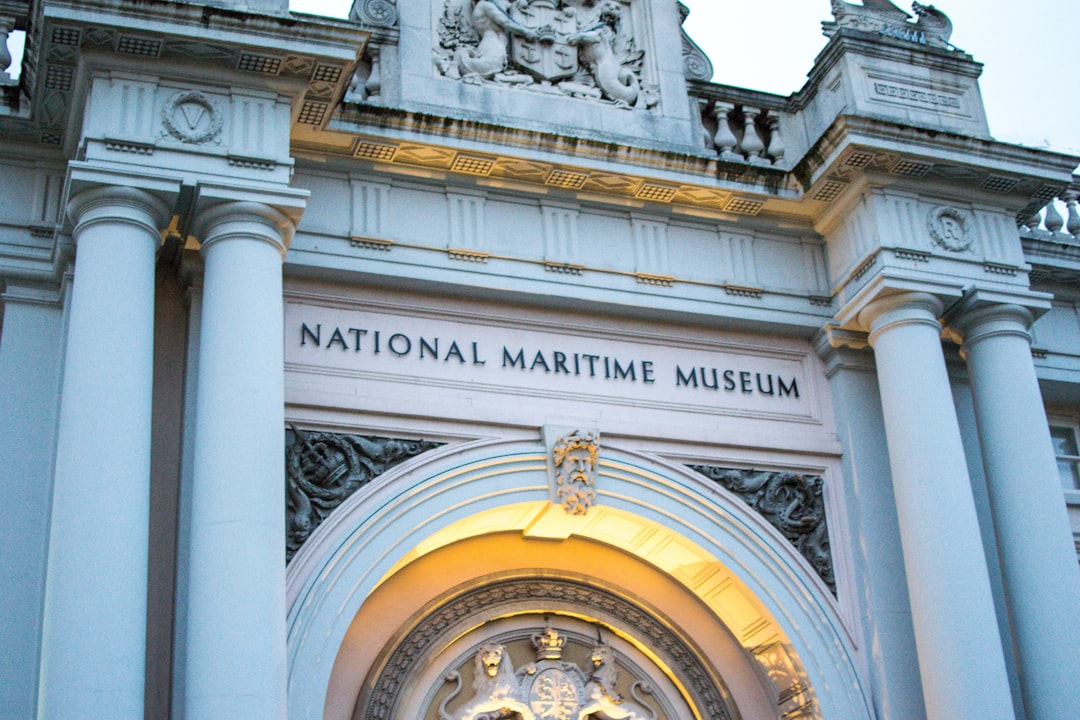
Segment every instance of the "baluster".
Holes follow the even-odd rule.
[[[696,98],[696,107],[700,120],[701,140],[705,148],[710,149],[715,149],[713,138],[714,133],[710,130],[706,121],[706,117],[711,117],[711,106],[708,100],[701,98]]]
[[[775,165],[783,159],[786,150],[781,133],[779,116],[770,114],[766,119],[766,123],[769,130],[769,143],[765,154],[769,159],[770,157]]]
[[[734,110],[734,105],[728,102],[718,101],[713,106],[712,113],[717,122],[718,127],[713,139],[715,147],[723,159],[734,159],[737,140],[729,124],[729,119]]]
[[[370,72],[364,87],[368,99],[379,96],[381,92],[381,73],[380,48],[372,46],[368,48],[368,53],[370,60]]]
[[[1044,220],[1046,229],[1052,233],[1056,233],[1061,229],[1064,224],[1064,219],[1056,207],[1054,199],[1047,205]]]
[[[740,149],[750,163],[761,164],[763,161],[762,154],[765,148],[756,126],[754,112],[748,108],[744,108],[744,115],[745,123],[742,144]]]
[[[1067,232],[1075,237],[1080,238],[1080,210],[1078,210],[1078,200],[1080,200],[1080,193],[1073,191],[1069,191],[1065,196],[1065,200],[1068,212],[1068,219],[1066,227]]]
[[[0,78],[9,78],[7,71],[12,62],[12,57],[7,45],[8,38],[15,25],[15,18],[10,16],[0,16],[0,48]]]
[[[1039,210],[1036,210],[1028,219],[1023,222],[1030,232],[1035,232],[1040,230],[1042,223],[1042,217]]]

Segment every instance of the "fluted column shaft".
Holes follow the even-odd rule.
[[[229,202],[202,212],[194,229],[201,242],[205,267],[200,335],[190,536],[189,603],[187,611],[186,717],[192,720],[223,720],[240,717],[251,720],[283,720],[286,713],[284,435],[282,260],[294,226],[288,218],[268,206],[247,202]]]
[[[1076,616],[1080,603],[1080,578],[1047,423],[1030,350],[1032,314],[1019,305],[996,304],[965,313],[953,324],[963,335],[983,459],[1016,650],[1025,709],[1029,720],[1065,720],[1076,717],[1080,702],[1080,622]]]
[[[57,720],[142,718],[144,685],[153,348],[154,258],[169,211],[158,198],[141,190],[122,187],[100,187],[78,194],[69,205],[77,251],[65,358],[52,505],[43,632],[39,715]]]
[[[928,294],[908,292],[876,300],[860,313],[860,321],[870,329],[869,341],[874,348],[916,641],[928,720],[995,719],[1013,718],[1012,701],[970,481],[940,340],[941,301]]]

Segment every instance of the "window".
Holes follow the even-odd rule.
[[[1065,490],[1080,490],[1080,446],[1077,441],[1077,429],[1070,425],[1062,425],[1052,424],[1050,429],[1060,480]]]

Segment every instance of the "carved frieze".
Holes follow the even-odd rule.
[[[836,590],[823,495],[823,477],[795,473],[746,470],[691,464],[690,468],[719,484],[745,501],[782,533],[787,540],[798,550],[835,594]]]
[[[433,442],[306,431],[293,427],[286,434],[286,497],[287,561],[291,559],[320,523],[351,495],[387,470],[409,458],[441,445]]]
[[[649,108],[659,101],[657,86],[643,79],[644,51],[638,47],[627,0],[446,0],[438,24],[435,63],[441,75],[473,84],[493,84],[598,101],[625,108]]]

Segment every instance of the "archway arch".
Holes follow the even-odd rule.
[[[733,497],[684,468],[605,445],[598,464],[598,504],[584,517],[570,518],[549,501],[545,452],[541,443],[524,441],[483,441],[438,449],[400,466],[353,496],[322,525],[289,567],[289,717],[349,719],[373,657],[368,647],[365,667],[361,645],[383,647],[383,640],[363,639],[365,603],[421,567],[422,560],[466,542],[493,548],[512,536],[518,544],[546,546],[546,554],[518,553],[519,563],[475,563],[471,570],[474,579],[505,573],[581,574],[580,558],[604,559],[589,574],[620,592],[638,594],[618,576],[627,566],[649,571],[683,596],[679,606],[705,612],[676,619],[684,633],[701,635],[703,622],[734,644],[744,662],[731,685],[736,704],[753,701],[745,672],[752,667],[760,691],[774,703],[775,717],[802,706],[806,717],[867,718],[871,716],[854,664],[851,642],[822,583],[771,526]],[[436,593],[452,589],[435,585],[422,589],[416,611]],[[717,639],[709,652],[730,657]],[[382,627],[396,632],[400,617]],[[611,553],[621,553],[624,562],[612,561]],[[460,585],[464,576],[445,576]]]

